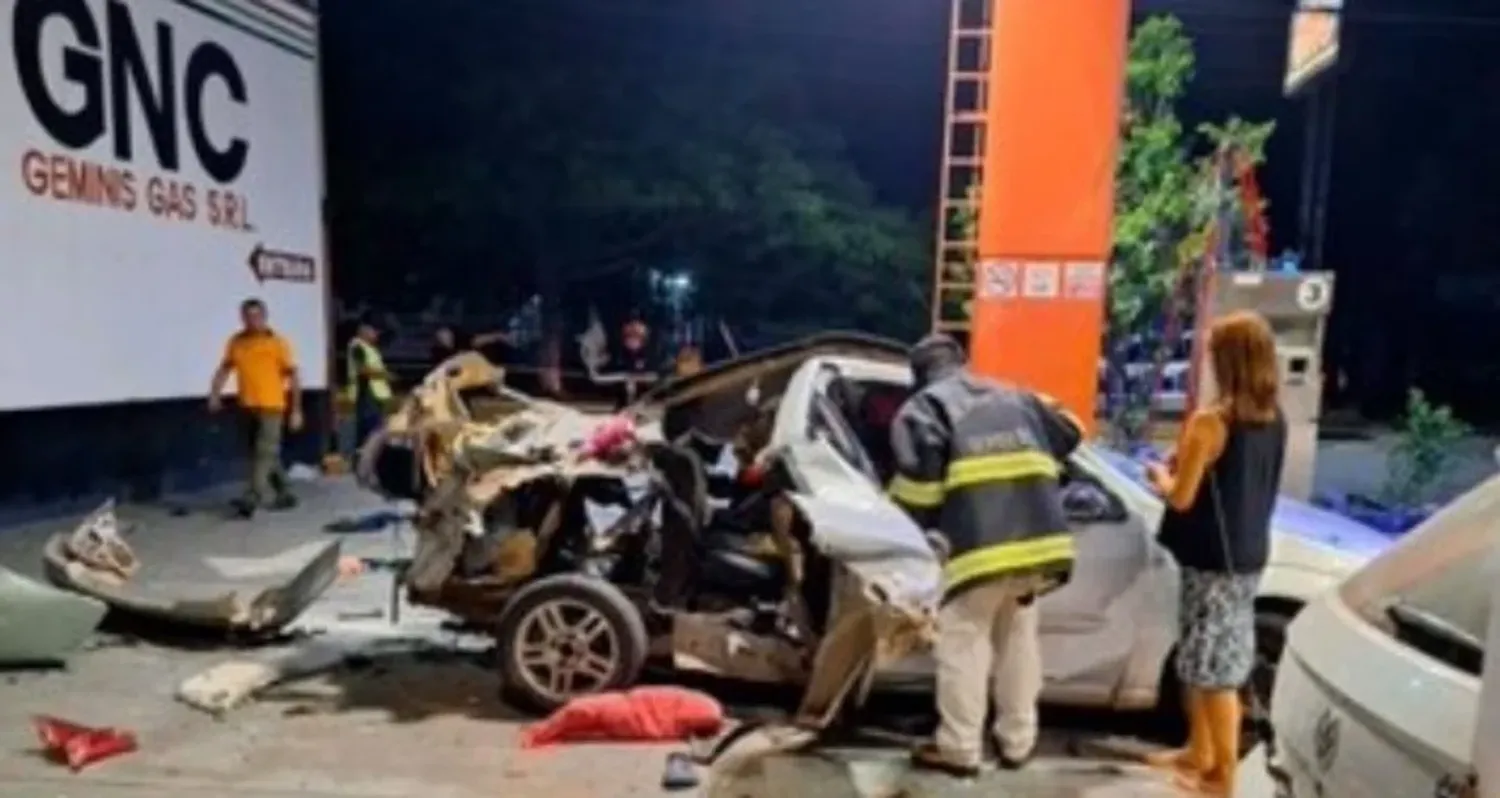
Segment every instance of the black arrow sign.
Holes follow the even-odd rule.
[[[267,249],[258,244],[250,254],[247,263],[253,276],[260,283],[272,280],[300,283],[312,283],[316,281],[316,260],[310,256]]]

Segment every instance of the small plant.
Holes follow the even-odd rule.
[[[1434,499],[1435,490],[1452,469],[1456,445],[1471,433],[1470,425],[1455,417],[1449,406],[1433,404],[1418,388],[1409,391],[1405,414],[1398,429],[1398,439],[1389,456],[1383,499],[1393,504],[1410,507],[1419,506]]]

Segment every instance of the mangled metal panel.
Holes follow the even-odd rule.
[[[274,632],[292,622],[337,580],[340,551],[339,541],[322,544],[308,561],[287,580],[271,584],[259,583],[218,590],[200,585],[154,584],[148,565],[141,563],[121,535],[113,502],[107,502],[73,530],[55,535],[45,545],[43,563],[47,578],[57,586],[100,600],[112,609],[181,626],[251,635]]]
[[[99,600],[54,588],[4,568],[0,566],[0,666],[36,665],[60,662],[80,647],[99,625],[107,611],[106,605]]]

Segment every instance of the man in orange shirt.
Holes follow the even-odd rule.
[[[295,497],[289,492],[280,452],[284,424],[295,432],[302,427],[300,388],[293,354],[289,343],[268,326],[266,305],[260,299],[244,300],[240,309],[243,328],[228,340],[221,362],[213,377],[208,402],[210,413],[222,410],[222,394],[230,376],[235,377],[240,408],[244,417],[245,439],[251,463],[250,479],[244,497],[235,504],[238,514],[248,519],[265,502],[272,509],[288,509],[296,505]]]

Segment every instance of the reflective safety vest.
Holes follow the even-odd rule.
[[[926,386],[903,405],[892,427],[892,446],[897,473],[888,487],[891,497],[926,527],[942,531],[951,552],[943,570],[947,594],[992,577],[1033,573],[1066,578],[1071,569],[1076,550],[1058,489],[1062,462],[1081,441],[1081,427],[1061,409],[1035,395],[960,371]]]
[[[355,353],[362,350],[364,367],[385,374],[385,367],[382,356],[378,348],[358,338],[350,341],[346,351],[346,365],[347,383],[345,389],[346,400],[353,401],[357,398],[358,385],[361,378],[359,361]],[[372,398],[383,403],[392,397],[391,387],[385,376],[365,378]]]

